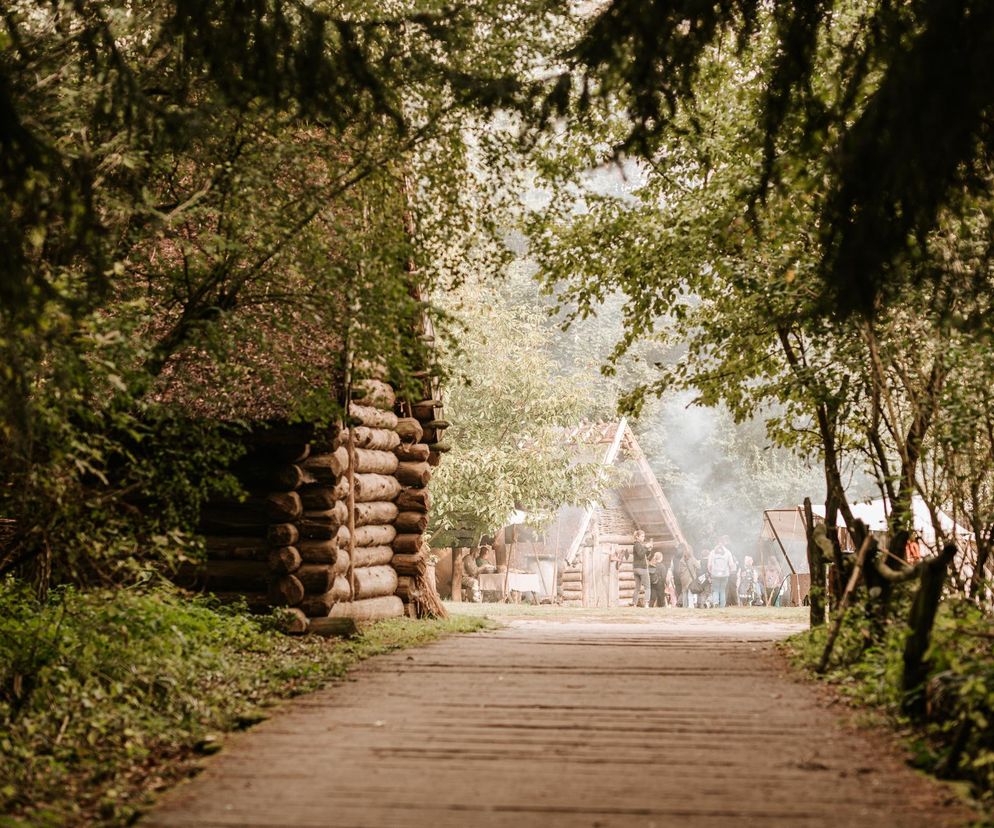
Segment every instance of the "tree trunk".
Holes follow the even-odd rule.
[[[400,512],[395,519],[394,525],[398,533],[421,534],[427,530],[428,524],[428,518],[427,514],[412,511],[410,512]]]
[[[372,546],[356,547],[354,551],[354,567],[357,568],[390,564],[394,556],[391,546],[381,545],[379,546]]]
[[[300,605],[303,612],[311,619],[328,616],[336,604],[343,601],[349,601],[351,597],[351,591],[348,580],[344,575],[338,574],[334,579],[331,589],[322,595],[307,595]]]
[[[360,473],[372,473],[386,475],[390,475],[397,471],[399,459],[393,452],[389,452],[367,449],[356,449],[356,471]]]
[[[313,476],[318,482],[335,485],[348,468],[348,453],[344,447],[339,447],[333,452],[314,455],[301,464],[303,469]]]
[[[268,552],[267,560],[270,571],[278,575],[292,574],[300,568],[302,563],[302,558],[299,550],[292,546],[285,546],[272,549]]]
[[[300,496],[295,492],[278,492],[267,495],[263,498],[260,505],[264,507],[271,522],[288,522],[300,517],[303,512],[303,508]]]
[[[421,423],[416,418],[400,418],[395,429],[402,443],[415,444],[422,442],[423,430]]]
[[[399,575],[412,576],[418,575],[425,560],[425,555],[420,553],[413,554],[394,554],[391,563]]]
[[[336,538],[324,540],[301,540],[298,545],[298,550],[304,563],[313,564],[334,564],[338,558],[341,552]]]
[[[262,537],[222,537],[210,536],[205,539],[205,545],[208,558],[212,560],[251,561],[258,561],[265,560],[270,544]]]
[[[327,564],[304,564],[297,571],[295,575],[302,584],[307,594],[314,594],[321,595],[331,590],[335,577],[332,567]]]
[[[818,540],[824,540],[827,544],[827,537],[824,532],[824,524],[819,525],[822,537],[816,539],[816,530],[810,498],[804,498],[804,505],[805,524],[807,543],[807,553],[811,582],[809,594],[810,609],[809,616],[809,623],[812,628],[825,624],[825,599],[826,561],[823,547]]]
[[[267,533],[267,539],[270,544],[274,546],[291,546],[296,544],[300,536],[299,531],[296,525],[292,523],[270,524]]]
[[[397,465],[395,474],[398,481],[405,486],[420,488],[426,487],[430,480],[432,471],[428,463],[422,463],[402,462]]]
[[[400,554],[424,554],[427,550],[427,542],[422,534],[404,534],[402,535],[397,535],[393,542],[392,546],[395,553]]]
[[[451,594],[451,600],[454,602],[462,602],[462,597],[463,558],[469,553],[468,547],[459,547],[452,550]],[[419,550],[415,549],[410,552],[400,554],[416,554]]]
[[[394,450],[395,454],[400,461],[409,462],[427,462],[430,455],[430,449],[426,444],[420,443],[403,443]]]
[[[350,416],[357,425],[379,429],[395,430],[398,418],[393,412],[379,409],[375,407],[352,403],[349,408]]]
[[[357,502],[392,501],[401,492],[401,484],[393,476],[374,474],[355,474],[355,498]]]
[[[256,509],[239,504],[222,506],[210,504],[201,510],[200,520],[197,526],[197,532],[214,540],[227,536],[264,538],[271,523],[266,514]]]
[[[356,384],[354,388],[355,395],[354,400],[361,405],[386,410],[392,410],[396,403],[396,394],[394,390],[388,383],[374,379],[364,379]]]
[[[355,509],[355,520],[356,526],[361,526],[378,524],[382,525],[391,524],[396,518],[398,514],[398,507],[392,502],[370,502],[368,503],[357,503]]]
[[[311,619],[308,625],[308,633],[325,637],[352,638],[359,634],[358,626],[353,618],[341,618],[321,617]]]
[[[301,603],[305,595],[305,591],[303,585],[298,578],[293,575],[287,575],[278,579],[270,588],[273,604],[279,606],[295,606]]]
[[[340,528],[347,519],[345,504],[341,502],[337,502],[332,509],[305,512],[298,525],[299,535],[304,538],[329,539],[335,538]]]
[[[925,713],[924,685],[928,674],[929,665],[926,656],[949,565],[957,552],[955,544],[947,544],[939,555],[925,563],[921,572],[920,583],[913,602],[908,621],[910,632],[905,644],[903,663],[902,688],[905,694],[903,705],[905,713],[918,717]]]
[[[400,438],[396,431],[384,429],[373,429],[363,426],[359,426],[353,429],[356,448],[392,451],[400,445]]]
[[[283,628],[286,633],[293,634],[302,634],[307,632],[309,624],[306,614],[300,609],[296,607],[283,609]]]
[[[260,560],[253,561],[237,560],[212,560],[202,563],[185,563],[180,565],[174,578],[177,584],[189,588],[205,587],[213,591],[244,590],[249,592],[262,591],[268,588],[272,578],[268,565],[263,554]]]
[[[336,503],[340,501],[347,492],[347,480],[343,479],[334,486],[326,484],[317,484],[305,486],[299,493],[304,509],[309,512],[314,511],[328,511],[335,508]]]
[[[355,534],[355,546],[369,546],[390,545],[397,535],[397,531],[393,526],[387,525],[366,525],[368,526],[357,527]]]

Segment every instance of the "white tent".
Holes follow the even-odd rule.
[[[887,528],[888,508],[883,498],[878,498],[868,503],[854,504],[850,507],[854,517],[862,521],[873,532],[885,532]],[[936,545],[936,535],[934,530],[932,516],[928,507],[920,496],[915,495],[912,500],[913,526],[923,545],[934,552]],[[951,517],[941,510],[937,510],[936,517],[940,528],[947,538],[955,538],[962,541],[972,541],[973,534],[955,522]],[[824,519],[824,506],[814,506],[812,511]]]

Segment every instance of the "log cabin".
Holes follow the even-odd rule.
[[[603,496],[600,502],[584,507],[566,506],[560,509],[554,522],[540,532],[526,525],[527,515],[497,532],[493,537],[498,573],[480,578],[484,594],[506,596],[514,592],[534,592],[540,600],[560,602],[567,606],[602,607],[631,605],[635,580],[630,555],[636,529],[642,529],[655,548],[670,557],[680,554],[687,543],[674,513],[629,424],[624,418],[615,422],[587,424],[567,432],[564,436],[583,460],[597,462],[615,470],[616,482]],[[439,591],[456,602],[460,600],[459,571],[454,571],[452,562],[472,549],[436,549]]]
[[[405,615],[413,617],[445,615],[428,570],[425,534],[431,502],[426,486],[445,449],[442,439],[445,426],[438,379],[426,370],[414,377],[414,393],[402,399],[383,375],[373,370],[347,393],[341,380],[330,392],[349,398],[345,421],[330,425],[286,422],[277,417],[255,420],[245,437],[246,453],[231,470],[249,495],[246,499],[215,500],[203,506],[198,529],[205,539],[206,562],[182,567],[175,577],[181,586],[212,591],[224,600],[243,600],[252,610],[286,609],[290,631],[300,633],[334,627],[334,619],[374,620]],[[416,334],[425,339],[434,337],[430,318],[424,317]]]

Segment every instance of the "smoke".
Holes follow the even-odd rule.
[[[819,473],[785,451],[766,446],[764,423],[759,419],[737,425],[726,409],[693,405],[693,394],[686,392],[672,395],[656,403],[639,424],[640,440],[688,541],[698,555],[711,548],[723,534],[728,536],[730,548],[739,560],[754,553],[761,528],[763,509],[796,506],[806,495],[818,500],[823,490]]]

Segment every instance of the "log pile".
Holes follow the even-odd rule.
[[[560,570],[559,581],[560,598],[563,605],[568,606],[583,606],[583,576],[582,567],[579,558],[574,565],[566,567]]]
[[[565,567],[559,571],[558,582],[558,598],[564,606],[584,606],[585,586],[590,587],[584,580],[584,563],[594,551],[589,547],[582,547],[573,565]],[[636,582],[631,557],[621,559],[617,566],[617,606],[632,606],[634,591]],[[626,552],[625,547],[616,548],[615,551]],[[611,590],[613,590],[614,575],[611,575]],[[626,548],[630,553],[631,545]]]
[[[351,619],[362,621],[402,615],[444,615],[444,610],[427,575],[428,546],[425,537],[431,500],[427,485],[445,447],[440,438],[448,424],[438,416],[440,403],[433,399],[398,403],[392,387],[385,381],[364,380],[349,408],[348,426],[320,429],[304,425],[268,426],[249,435],[247,455],[233,471],[251,496],[242,501],[215,501],[203,508],[200,529],[206,539],[207,563],[182,568],[176,578],[182,586],[209,589],[223,597],[245,600],[251,608],[264,611],[276,606],[287,608],[290,631],[305,632],[313,619]],[[314,628],[338,628],[330,621]]]
[[[243,598],[252,610],[287,607],[289,628],[296,633],[306,631],[308,620],[329,593],[346,600],[350,597],[338,579],[348,565],[348,553],[339,547],[337,535],[346,515],[342,501],[348,459],[338,427],[321,429],[305,425],[271,425],[248,434],[246,456],[232,469],[250,496],[242,501],[212,501],[202,510],[200,531],[205,537],[207,560],[203,565],[181,567],[176,578],[184,586],[209,589],[223,598]]]
[[[618,566],[618,594],[619,606],[632,606],[635,587],[636,583],[633,566],[631,559],[627,558],[622,560]]]

